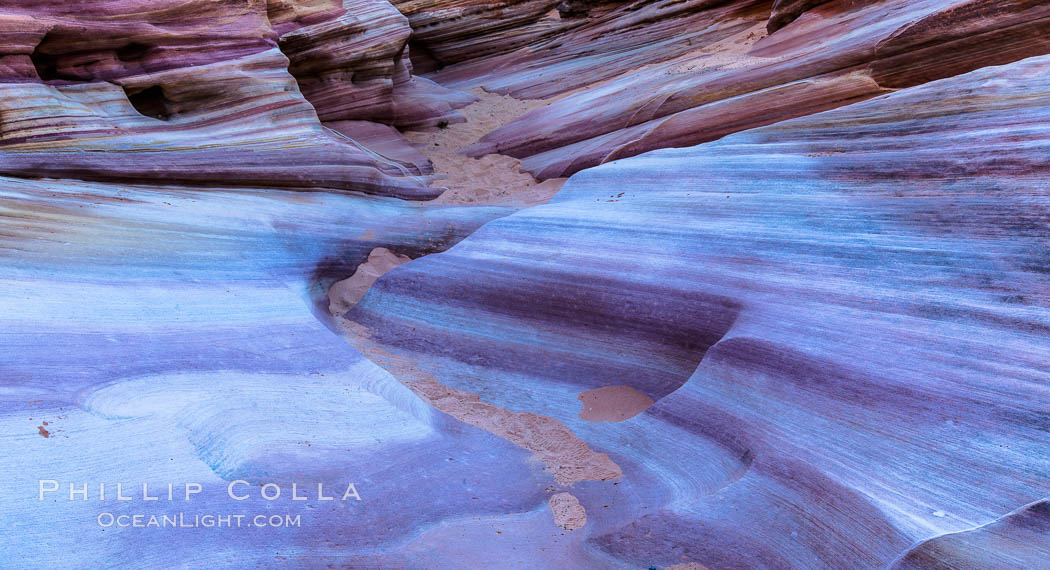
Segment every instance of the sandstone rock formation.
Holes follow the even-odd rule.
[[[774,0],[769,20],[767,26],[768,33],[773,33],[795,20],[805,12],[810,9],[825,3],[830,0]],[[860,2],[855,0],[849,6],[856,7]]]
[[[392,4],[407,17],[413,31],[413,44],[432,65],[441,66],[508,51],[553,34],[566,26],[557,19],[546,17],[560,0],[491,1],[463,0],[392,0]]]
[[[420,259],[386,274],[348,315],[372,336],[454,387],[477,391],[495,405],[523,406],[562,420],[577,434],[612,453],[626,477],[603,501],[621,508],[617,521],[590,523],[590,545],[627,564],[674,564],[682,556],[711,567],[886,567],[915,543],[946,533],[967,533],[1047,495],[1041,395],[1048,378],[1047,228],[1045,207],[1050,147],[1050,56],[943,80],[840,109],[738,134],[694,148],[655,152],[581,173],[569,180],[553,201],[489,223],[452,250]],[[931,542],[904,560],[968,560],[964,567],[993,567],[998,560],[1030,560],[1049,551],[1045,533],[1026,532],[1016,551],[976,531]],[[624,384],[651,395],[657,404],[629,422],[595,424],[575,419],[580,388]],[[651,473],[662,482],[655,488],[631,473]]]
[[[0,532],[6,559],[18,567],[837,568],[1037,568],[1050,557],[1046,388],[1050,383],[1050,11],[1045,2],[990,0],[493,0],[12,0],[0,6]],[[281,517],[282,528],[206,527],[199,517],[262,514]],[[166,529],[117,525],[119,515],[161,518],[175,513],[195,527]],[[166,485],[202,488],[191,500],[166,500]],[[350,484],[360,493],[349,500],[323,499]],[[226,488],[235,481],[251,498],[233,501]],[[274,502],[259,497],[267,483],[283,490]],[[141,499],[116,501],[117,482]],[[60,486],[41,501],[42,479]]]
[[[440,122],[460,119],[453,110],[474,100],[470,95],[445,89],[428,80],[412,76],[407,44],[412,32],[405,17],[385,0],[346,0],[341,8],[323,14],[298,15],[294,21],[280,11],[270,19],[282,33],[280,40],[281,50],[290,58],[289,71],[296,77],[305,96],[314,106],[321,120],[372,120],[403,127],[435,126]]]
[[[198,185],[259,185],[306,189],[320,187],[426,199],[441,194],[414,175],[341,137],[334,137],[318,123],[318,113],[324,120],[369,119],[405,126],[455,120],[451,108],[469,103],[474,97],[444,90],[424,79],[412,78],[402,56],[410,32],[404,18],[384,2],[337,8],[323,3],[309,8],[279,2],[270,7],[273,28],[264,2],[155,2],[147,12],[133,3],[99,1],[90,5],[32,4],[0,9],[0,26],[9,32],[0,69],[0,104],[4,113],[0,124],[1,172],[14,175],[134,182],[165,182]],[[303,27],[301,21],[323,20]],[[310,104],[300,95],[300,84]]]
[[[441,72],[454,85],[482,85],[500,92],[532,97],[548,97],[600,81],[605,81],[525,116],[484,137],[473,153],[500,152],[523,159],[526,168],[540,178],[566,176],[584,168],[666,146],[685,146],[719,138],[732,132],[836,107],[881,94],[884,88],[906,87],[987,66],[1006,63],[1050,51],[1050,13],[1043,2],[945,1],[886,0],[881,2],[823,3],[811,8],[805,16],[741,52],[740,41],[712,52],[709,45],[763,18],[762,2],[737,2],[697,12],[637,31],[623,24],[634,19],[653,18],[664,7],[659,2],[632,4],[556,39],[500,57]],[[749,63],[703,65],[704,59],[730,54],[752,58]],[[656,45],[645,34],[666,34],[676,40]],[[632,57],[641,55],[652,67],[638,71]],[[675,3],[675,10],[696,9],[688,3]],[[633,10],[629,18],[620,13]]]

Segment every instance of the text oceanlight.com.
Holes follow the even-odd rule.
[[[193,514],[181,513],[159,515],[145,514],[118,514],[103,512],[98,515],[97,520],[98,525],[105,528],[111,527],[132,528],[206,528],[293,527],[297,528],[301,526],[301,515],[256,515],[234,514],[227,515],[213,514]]]

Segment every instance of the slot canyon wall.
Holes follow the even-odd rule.
[[[11,0],[0,4],[0,529],[4,567],[715,568],[1043,568],[1050,556],[1050,5],[1037,0],[83,0]],[[298,517],[296,525],[251,525],[253,515]],[[202,516],[247,516],[223,528],[200,523]],[[178,528],[154,528],[148,521],[177,516]]]

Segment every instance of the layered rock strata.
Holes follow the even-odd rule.
[[[328,0],[212,1],[24,0],[0,6],[0,486],[0,541],[18,566],[737,568],[1031,568],[1050,558],[1046,520],[1049,251],[1050,51],[1044,2],[979,0],[520,2]],[[151,517],[259,514],[301,517],[284,528],[178,528],[157,548],[158,529],[103,525],[103,513]],[[188,501],[113,500],[118,481],[144,495],[200,484],[201,492]],[[40,501],[39,480],[57,481],[61,488]],[[251,499],[231,502],[229,484],[239,484]],[[260,497],[264,484],[282,489],[279,501]],[[90,497],[66,501],[84,483]]]
[[[901,88],[1050,52],[1050,13],[1042,2],[999,2],[992,0],[889,0],[880,2],[818,3],[792,22],[741,51],[742,41],[711,50],[713,43],[766,18],[766,3],[737,2],[711,7],[707,4],[674,3],[674,9],[655,3],[630,4],[554,39],[502,56],[445,69],[436,77],[450,85],[484,85],[487,89],[528,97],[550,97],[588,86],[485,136],[472,151],[475,155],[498,152],[521,158],[526,169],[541,178],[566,176],[590,166],[668,146],[686,146],[720,138],[729,133],[841,106],[883,93],[887,88]],[[651,67],[638,71],[639,56]],[[668,40],[661,43],[647,36],[650,32]],[[639,31],[630,22],[646,22]],[[686,15],[671,18],[668,10]]]
[[[738,134],[695,148],[661,151],[591,169],[570,179],[552,202],[491,222],[451,250],[405,264],[381,278],[347,316],[367,328],[372,339],[458,389],[483,392],[487,402],[557,417],[581,437],[606,450],[624,471],[624,482],[593,500],[580,498],[588,513],[588,546],[629,565],[695,562],[711,567],[914,567],[928,563],[980,567],[1020,565],[1050,552],[1036,506],[1023,513],[1007,514],[1048,494],[1042,395],[1049,381],[1047,267],[1050,230],[1045,224],[1050,152],[1050,58],[1042,56],[912,88],[844,108]],[[591,423],[577,418],[579,390],[603,385],[629,385],[657,402],[626,423]],[[608,516],[595,522],[595,506]]]

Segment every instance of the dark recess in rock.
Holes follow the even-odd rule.
[[[55,54],[47,53],[51,43],[49,40],[52,36],[46,35],[36,47],[30,56],[39,78],[44,81],[50,81],[62,79],[71,79],[58,73],[58,59]]]
[[[117,50],[116,51],[117,59],[124,62],[133,62],[141,60],[149,51],[151,47],[142,43],[132,42]]]
[[[157,84],[148,88],[137,90],[125,88],[125,92],[128,98],[131,103],[139,113],[145,116],[161,120],[168,120],[172,114],[170,102],[165,95],[162,87]]]
[[[410,39],[407,45],[407,49],[412,67],[412,71],[416,74],[424,74],[439,70],[446,65],[439,58],[423,45]]]

